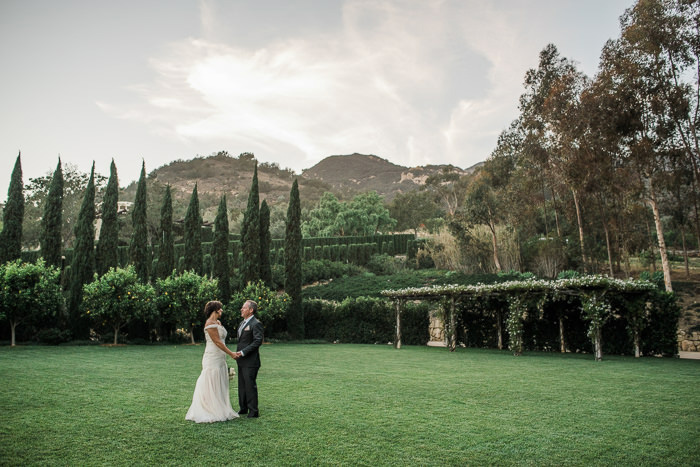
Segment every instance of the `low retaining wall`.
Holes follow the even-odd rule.
[[[679,350],[689,352],[700,352],[700,332],[696,331],[690,332],[681,330],[678,334]]]

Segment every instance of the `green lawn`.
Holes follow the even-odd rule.
[[[441,348],[405,347],[398,351],[388,346],[270,344],[262,348],[263,368],[258,376],[261,418],[200,425],[184,421],[201,363],[203,346],[49,347],[0,347],[0,465],[221,465],[225,464],[370,465],[700,465],[700,360],[611,357],[596,363],[591,356],[529,353],[517,358],[504,351],[461,349],[452,354]],[[232,400],[237,400],[235,387],[231,388]]]

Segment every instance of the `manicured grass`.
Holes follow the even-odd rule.
[[[591,356],[529,353],[519,357],[495,350],[461,349],[452,354],[441,348],[405,347],[398,351],[388,346],[272,344],[262,347],[263,366],[258,376],[261,418],[199,425],[184,420],[201,364],[203,346],[43,347],[0,347],[0,465],[222,465],[226,464],[367,465],[698,465],[700,461],[700,360],[611,357],[596,363]],[[236,401],[236,388],[231,387],[231,398]]]

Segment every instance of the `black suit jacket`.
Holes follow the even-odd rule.
[[[251,317],[238,338],[237,345],[237,351],[242,351],[244,356],[236,360],[237,364],[242,367],[261,367],[259,352],[259,348],[263,341],[263,324],[254,317]]]

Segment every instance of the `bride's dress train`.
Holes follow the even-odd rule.
[[[217,347],[206,330],[210,328],[217,328],[220,339],[224,342],[228,332],[223,326],[215,324],[205,327],[205,334],[206,343],[204,355],[202,361],[202,371],[196,383],[191,405],[185,418],[198,423],[204,423],[230,420],[238,417],[237,413],[232,409],[229,392],[229,379],[226,361],[226,353]]]

